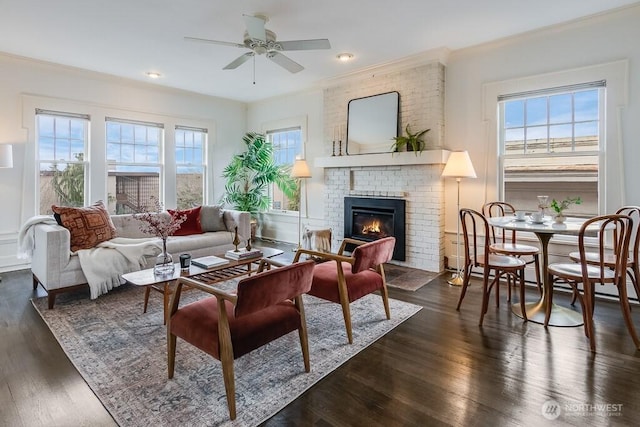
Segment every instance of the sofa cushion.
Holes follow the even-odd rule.
[[[182,215],[186,215],[186,219],[180,226],[172,235],[179,236],[183,236],[195,234],[201,234],[203,231],[201,225],[200,218],[201,206],[194,208],[186,210],[173,210],[167,209],[168,213],[173,217],[181,217]]]
[[[220,206],[210,205],[202,206],[201,213],[201,224],[203,232],[227,231],[227,229],[224,220],[223,211]]]
[[[87,249],[95,247],[99,243],[109,240],[116,237],[116,230],[102,201],[98,201],[93,206],[79,208],[69,207],[52,206],[52,211],[59,216],[61,225],[68,229],[70,233],[70,249],[75,252],[80,249]]]

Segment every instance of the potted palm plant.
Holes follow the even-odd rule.
[[[254,237],[257,214],[268,209],[271,202],[268,190],[269,184],[275,184],[288,198],[293,199],[296,194],[298,184],[294,178],[290,177],[290,166],[284,166],[276,164],[273,155],[273,147],[271,143],[267,142],[264,135],[259,133],[249,132],[242,137],[247,149],[244,152],[233,156],[230,163],[225,168],[222,175],[225,180],[225,193],[219,202],[230,205],[233,209],[250,212],[252,219],[252,238]]]
[[[393,138],[395,142],[391,145],[392,152],[396,152],[400,151],[405,146],[407,151],[414,151],[417,156],[417,152],[422,152],[425,144],[423,140],[423,137],[430,129],[419,131],[412,134],[410,130],[408,123],[405,130],[406,135],[398,136]]]

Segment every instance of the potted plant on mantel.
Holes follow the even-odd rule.
[[[405,130],[406,132],[406,136],[398,136],[393,138],[395,142],[391,146],[392,153],[401,151],[402,147],[406,147],[406,151],[414,151],[417,157],[418,152],[423,152],[425,144],[423,140],[423,137],[430,129],[419,131],[415,133],[411,133],[408,123]]]
[[[255,237],[255,229],[257,225],[257,216],[259,212],[266,211],[270,206],[271,201],[268,190],[269,184],[274,184],[290,199],[295,197],[298,184],[294,178],[290,177],[290,166],[282,166],[275,163],[273,155],[273,145],[267,142],[263,134],[248,132],[243,137],[243,141],[246,145],[246,151],[240,154],[234,155],[229,164],[224,168],[222,176],[226,179],[225,192],[219,202],[230,205],[233,209],[250,212],[252,219],[252,241]]]
[[[551,205],[552,209],[556,212],[554,219],[556,223],[564,223],[566,218],[564,215],[564,210],[568,209],[573,203],[577,205],[582,203],[581,199],[578,195],[578,197],[568,197],[561,201],[557,201],[556,199],[553,199]]]

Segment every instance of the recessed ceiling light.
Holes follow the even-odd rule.
[[[344,62],[351,61],[349,60],[353,59],[354,55],[350,53],[341,53],[337,55],[337,57],[340,61]]]
[[[156,72],[147,72],[146,74],[149,78],[156,79],[161,77],[161,74]]]

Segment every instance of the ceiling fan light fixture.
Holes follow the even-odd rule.
[[[338,60],[339,60],[342,62],[347,62],[353,59],[354,57],[354,55],[350,53],[341,53],[336,56]]]
[[[146,74],[149,78],[153,79],[157,79],[161,77],[161,74],[157,72],[146,72]]]

